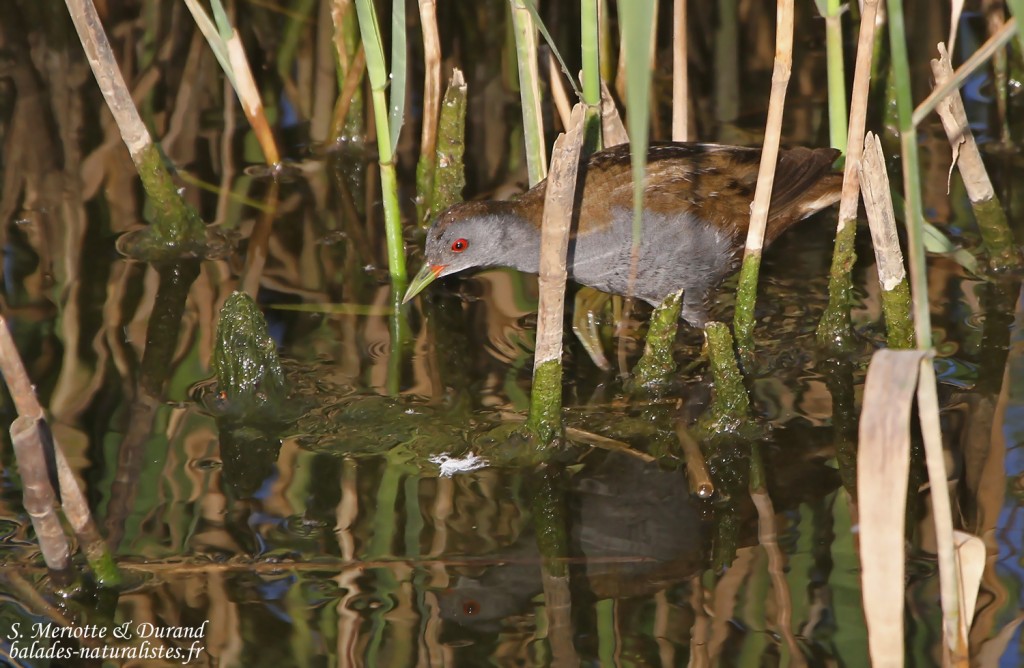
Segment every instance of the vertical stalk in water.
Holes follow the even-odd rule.
[[[564,293],[567,276],[566,261],[575,195],[579,158],[582,145],[582,126],[584,111],[580,104],[573,111],[570,131],[558,137],[553,150],[552,172],[546,189],[541,234],[541,251],[539,271],[539,285],[540,295],[533,382],[528,428],[536,435],[539,449],[547,446],[561,429],[562,338],[564,311]]]
[[[860,167],[869,93],[875,25],[879,0],[863,0],[850,109],[849,132],[843,137],[847,144],[847,152],[835,243],[830,271],[828,304],[816,331],[819,344],[841,351],[849,344],[851,328],[849,310],[853,288],[851,273],[855,260],[856,224],[860,191]]]
[[[376,12],[372,0],[356,0],[356,7],[371,85],[374,116],[376,124],[382,194],[384,208],[389,272],[398,294],[402,294],[407,279],[405,263],[394,153],[398,130],[391,127],[386,89],[389,83],[389,79]],[[404,89],[392,93],[404,96]]]
[[[786,94],[791,73],[794,20],[794,0],[777,0],[776,49],[765,136],[747,236],[738,287],[734,328],[739,349],[749,352],[753,346],[754,308],[764,235],[769,209],[781,136],[781,128]]]
[[[889,20],[889,36],[903,167],[911,287],[917,348],[926,351],[932,347],[927,276],[923,238],[923,218],[917,140],[913,118],[910,73],[902,0],[888,0]],[[943,612],[944,638],[955,662],[965,657],[966,647],[961,647],[959,640],[959,587],[953,543],[951,514],[946,482],[944,455],[938,430],[938,416],[934,370],[931,358],[925,355],[920,362],[920,375],[917,394],[936,521],[936,538],[940,578],[940,590]]]

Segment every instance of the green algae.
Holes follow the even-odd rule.
[[[443,98],[438,126],[438,140],[435,156],[423,156],[417,167],[417,190],[426,201],[420,216],[421,223],[428,226],[437,215],[453,204],[462,201],[462,192],[465,186],[464,154],[467,99],[467,86],[460,71],[455,71]]]
[[[220,389],[230,403],[243,411],[278,401],[287,394],[286,384],[275,341],[271,338],[264,316],[252,298],[241,292],[235,292],[229,297],[221,311],[217,329],[213,360],[213,367]]]
[[[682,303],[683,290],[668,296],[655,310],[651,318],[643,355],[634,369],[633,390],[641,388],[655,389],[665,384],[669,375],[677,368],[672,354]]]

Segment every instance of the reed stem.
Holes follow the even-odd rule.
[[[386,91],[389,84],[388,73],[384,58],[381,36],[376,13],[372,0],[356,0],[356,8],[371,86],[372,101],[377,134],[381,186],[384,211],[389,272],[397,294],[403,293],[407,278],[404,253],[401,216],[398,198],[397,178],[394,161],[393,140],[397,140],[397,131],[390,127],[388,101]],[[404,90],[395,93],[404,95]]]
[[[856,225],[860,190],[860,166],[869,97],[875,27],[879,0],[864,0],[862,7],[851,102],[848,134],[843,137],[848,142],[835,243],[830,271],[828,304],[816,331],[817,340],[821,345],[840,351],[849,347],[851,329],[849,308],[852,300],[853,284],[851,274],[855,260]]]
[[[547,161],[545,149],[537,53],[536,29],[530,12],[522,0],[510,0],[512,22],[515,38],[517,62],[522,109],[529,183],[531,187],[545,179],[547,172]]]
[[[757,284],[764,238],[781,138],[781,128],[787,89],[791,73],[794,23],[794,0],[778,0],[776,28],[776,51],[765,136],[746,241],[738,288],[734,329],[740,351],[750,352],[753,347],[754,310],[756,300]]]

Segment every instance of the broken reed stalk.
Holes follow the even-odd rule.
[[[416,174],[418,223],[426,224],[425,216],[432,191],[436,166],[436,150],[441,97],[441,51],[437,19],[436,0],[418,0],[422,36],[424,47],[424,77],[423,106],[420,151]]]
[[[679,289],[676,293],[668,295],[665,299],[655,310],[651,317],[643,355],[633,370],[632,391],[645,390],[655,390],[666,383],[669,375],[677,368],[672,355],[672,349],[677,331],[682,304],[683,291]]]
[[[868,133],[864,140],[864,152],[858,168],[860,184],[874,248],[878,278],[881,289],[881,298],[887,333],[887,345],[893,349],[909,349],[914,347],[911,313],[910,291],[899,241],[886,166],[880,140],[872,133]]]
[[[687,0],[674,0],[673,15],[673,61],[672,136],[673,141],[688,141],[690,136],[687,58],[688,49],[687,30]]]
[[[0,316],[0,371],[20,417],[10,429],[20,467],[33,468],[42,462],[42,479],[36,479],[36,472],[28,475],[22,471],[26,495],[28,495],[29,480],[33,480],[33,495],[40,493],[45,497],[47,493],[34,485],[44,482],[49,489],[51,483],[46,472],[44,446],[52,446],[64,513],[76,534],[89,564],[98,582],[104,585],[115,586],[122,581],[114,560],[93,519],[87,502],[66,460],[63,451],[46,424],[43,408],[38,402],[32,385],[10,333],[6,319]],[[59,556],[61,548],[41,546],[44,552]],[[44,534],[49,536],[53,533],[48,529],[41,533],[37,530],[41,542]],[[22,465],[22,456],[21,452],[30,458]],[[46,507],[52,507],[52,489],[48,494],[51,499]],[[26,509],[35,517],[26,498]],[[41,508],[42,502],[35,499],[31,502]],[[45,434],[48,444],[42,441]]]
[[[530,12],[521,0],[509,0],[516,47],[516,53],[523,120],[529,183],[530,188],[546,178],[547,171],[547,163],[544,139],[543,119],[541,110],[539,72],[538,67],[536,29]]]
[[[559,136],[554,145],[551,172],[547,185],[541,231],[541,252],[539,268],[539,296],[536,347],[530,410],[527,426],[536,437],[538,449],[547,448],[561,430],[562,384],[562,341],[564,310],[564,294],[567,277],[566,262],[580,154],[582,148],[584,107],[578,104],[573,111],[569,132]]]
[[[707,418],[702,420],[702,430],[706,433],[733,432],[749,415],[749,400],[736,359],[733,339],[727,326],[719,322],[708,322],[705,329],[706,348],[713,381],[714,397]]]
[[[216,24],[208,15],[199,0],[184,0],[194,21],[207,41],[238,98],[263,152],[268,166],[278,166],[281,161],[278,149],[264,111],[258,88],[253,77],[240,37],[236,29],[231,25],[223,6],[219,0],[212,0],[211,6]]]
[[[602,92],[601,103],[601,114],[603,145],[607,147],[628,143],[629,138],[614,101],[606,84],[602,82],[601,87]]]
[[[843,183],[839,208],[837,229],[830,271],[828,304],[815,333],[819,344],[840,352],[850,346],[850,306],[853,291],[852,270],[856,259],[855,248],[859,193],[860,164],[869,97],[875,25],[879,0],[865,0],[862,4],[848,129]],[[833,95],[830,89],[830,106]]]
[[[794,0],[777,0],[776,49],[765,136],[754,197],[737,292],[734,326],[737,343],[741,351],[749,353],[753,348],[754,310],[764,235],[769,209],[781,136],[781,129],[786,94],[791,73],[794,23]]]
[[[680,421],[676,425],[675,429],[678,441],[683,452],[690,492],[700,498],[708,500],[714,493],[714,485],[707,466],[705,458],[698,442],[689,432],[684,423]]]
[[[465,185],[465,174],[463,158],[465,147],[465,126],[468,88],[461,69],[455,68],[443,99],[438,126],[438,141],[434,161],[436,168],[433,177],[433,185],[426,208],[426,220],[431,221],[446,208],[462,200],[462,192]]]
[[[126,85],[92,0],[66,0],[67,7],[101,92],[114,119],[152,205],[153,219],[147,233],[152,244],[145,249],[164,257],[199,251],[205,246],[205,226],[198,213],[183,200],[174,181],[164,164],[162,156],[142,120]]]
[[[400,301],[407,279],[405,262],[394,150],[396,144],[398,128],[393,128],[390,123],[387,90],[391,82],[384,57],[382,40],[375,7],[372,0],[355,0],[356,9],[371,87],[372,103],[377,133],[381,188],[383,202],[389,273],[395,288],[396,301]],[[393,90],[393,95],[404,96],[404,87],[400,90]]]
[[[75,579],[71,568],[70,547],[56,510],[56,496],[50,482],[45,453],[38,426],[38,418],[20,416],[14,420],[10,428],[10,434],[22,482],[24,507],[30,518],[45,562],[59,587],[67,586]]]
[[[962,100],[958,91],[953,91],[935,108],[952,147],[955,161],[974,211],[982,238],[988,252],[990,269],[999,272],[1015,270],[1022,266],[1005,213],[996,195],[970,127]],[[941,85],[953,77],[953,71],[949,56],[944,45],[940,43],[938,49],[940,57],[931,61],[931,68],[937,85]]]
[[[923,121],[951,91],[956,90],[998,50],[1002,48],[1017,32],[1017,17],[1015,16],[1006,22],[998,32],[994,34],[976,51],[956,69],[952,78],[940,86],[936,86],[928,96],[913,110],[912,121],[913,126],[919,126]]]

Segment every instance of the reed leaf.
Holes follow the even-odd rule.
[[[651,70],[649,63],[653,36],[652,26],[656,4],[655,0],[634,0],[627,4],[620,2],[620,17],[626,72],[627,128],[631,145],[631,161],[634,197],[634,209],[633,232],[634,254],[638,252],[640,243],[646,159],[649,137]]]
[[[390,94],[389,125],[391,153],[396,152],[399,138],[404,119],[406,91],[407,60],[406,10],[404,0],[393,0],[392,11],[391,88]]]

